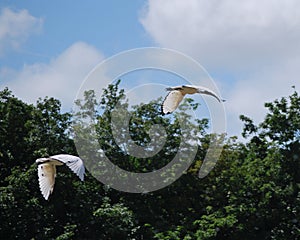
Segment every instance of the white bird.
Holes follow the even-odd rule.
[[[49,196],[53,191],[55,182],[56,172],[56,166],[60,166],[64,164],[66,164],[83,182],[84,178],[85,168],[83,162],[79,157],[71,155],[65,154],[58,154],[60,155],[56,155],[46,158],[39,158],[35,161],[38,165],[38,170],[39,186],[42,194],[45,199],[48,200]]]
[[[168,114],[173,112],[178,106],[183,99],[186,94],[193,94],[198,93],[203,94],[210,95],[214,97],[220,102],[224,102],[225,100],[219,98],[218,95],[209,89],[205,87],[199,86],[185,85],[181,85],[183,86],[179,86],[166,88],[167,91],[170,91],[166,97],[165,98],[161,106],[162,115],[163,114]]]

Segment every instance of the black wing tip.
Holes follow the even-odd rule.
[[[163,116],[170,114],[172,113],[170,112],[164,112],[163,107],[163,105],[161,105],[161,109],[160,114]]]
[[[160,113],[162,116],[166,115],[163,110],[163,106],[161,106],[161,110]]]
[[[171,112],[165,112],[161,111],[161,115],[163,116],[171,114]]]

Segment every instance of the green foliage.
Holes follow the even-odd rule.
[[[77,225],[75,224],[73,225],[68,225],[64,226],[64,233],[57,237],[56,236],[56,240],[65,240],[72,239],[74,237],[75,233],[74,233],[76,229]]]
[[[207,215],[203,215],[200,220],[197,220],[193,223],[198,226],[198,230],[196,231],[195,236],[198,239],[215,239],[217,236],[219,231],[221,231],[225,229],[229,232],[232,228],[238,221],[235,215],[233,214],[225,215],[227,214],[222,213],[222,211],[216,211],[212,213]],[[207,207],[207,209],[209,208],[211,207]]]
[[[101,234],[102,238],[109,239],[109,238],[114,239],[126,239],[133,237],[137,229],[135,225],[135,219],[132,211],[122,203],[111,204],[110,199],[106,197],[103,199],[103,203],[100,208],[96,209],[93,214],[95,218],[96,224],[98,227],[97,231]]]
[[[272,141],[272,143],[285,146],[296,141],[300,141],[300,107],[300,98],[297,92],[293,91],[295,92],[288,97],[282,97],[281,99],[277,99],[272,103],[265,103],[265,107],[269,110],[263,122],[258,125],[260,126],[255,126],[252,120],[247,117],[242,115],[241,118],[245,123],[245,127],[243,133],[246,136],[255,133],[259,139],[264,140],[268,140]]]
[[[4,239],[166,239],[252,239],[300,239],[300,97],[296,91],[289,96],[265,104],[268,111],[263,122],[256,125],[250,117],[240,116],[245,124],[243,134],[248,140],[245,144],[237,141],[235,137],[226,139],[222,154],[214,169],[203,179],[199,179],[197,175],[209,145],[210,135],[206,133],[208,119],[191,119],[186,112],[189,102],[194,110],[199,106],[189,98],[172,116],[163,116],[159,115],[161,99],[129,109],[123,90],[119,88],[120,80],[106,88],[101,99],[97,100],[94,91],[86,91],[84,99],[76,101],[79,110],[75,113],[62,113],[59,100],[51,98],[39,99],[35,105],[25,103],[18,99],[7,88],[0,92],[0,236]],[[103,185],[88,173],[83,183],[64,166],[59,169],[54,191],[49,201],[45,201],[39,191],[36,166],[34,162],[37,157],[61,153],[77,154],[74,141],[77,137],[87,139],[92,137],[96,140],[90,144],[99,148],[116,164],[124,169],[137,172],[146,172],[159,169],[168,163],[178,151],[182,136],[191,136],[190,141],[198,144],[198,150],[192,166],[176,181],[167,187],[151,193],[133,194],[117,191]],[[130,113],[129,129],[119,128],[120,139],[127,139],[129,133],[133,143],[140,147],[157,146],[152,141],[151,128],[157,124],[165,127],[166,141],[162,150],[152,157],[140,158],[126,154],[126,143],[120,147],[115,140],[111,123],[112,113],[118,104]],[[196,127],[197,131],[188,133],[181,129],[176,114],[180,114],[188,122]],[[93,127],[86,125],[85,119],[95,119]],[[122,120],[124,112],[116,117]],[[157,137],[157,143],[163,135]]]

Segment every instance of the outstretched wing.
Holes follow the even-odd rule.
[[[49,196],[53,191],[54,186],[55,182],[55,176],[56,170],[55,165],[52,164],[48,162],[37,165],[39,166],[38,167],[38,170],[39,186],[42,194],[45,199],[48,200]]]
[[[182,91],[176,90],[172,90],[174,91],[170,91],[164,100],[162,104],[161,109],[163,114],[167,114],[171,113],[177,108],[179,104],[182,100],[184,96],[181,92]]]
[[[58,154],[60,155],[55,155],[50,157],[50,159],[52,159],[57,160],[67,165],[82,181],[84,180],[85,168],[83,162],[79,157],[71,155],[65,154]]]

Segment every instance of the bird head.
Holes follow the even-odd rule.
[[[224,99],[220,99],[218,95],[209,89],[205,88],[206,87],[202,87],[197,89],[198,93],[203,94],[210,95],[214,97],[220,102],[225,102],[225,101]]]

